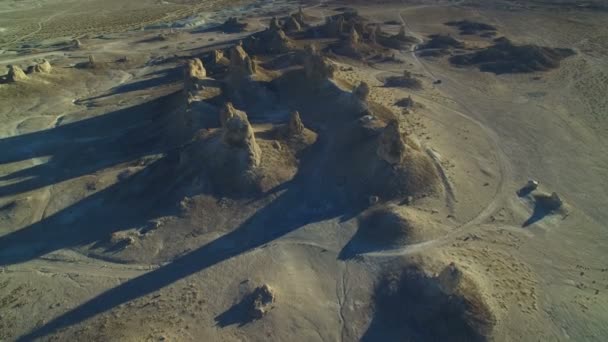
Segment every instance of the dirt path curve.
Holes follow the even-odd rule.
[[[512,194],[508,187],[508,181],[514,178],[511,164],[506,154],[503,146],[497,133],[488,126],[476,119],[480,115],[475,115],[475,111],[461,101],[451,98],[450,99],[459,105],[464,111],[436,102],[422,95],[416,95],[422,98],[432,102],[436,105],[443,108],[448,112],[463,118],[478,126],[491,141],[493,144],[499,168],[499,182],[497,190],[489,204],[471,220],[464,222],[459,225],[449,234],[439,239],[389,251],[376,252],[365,254],[365,256],[372,257],[382,257],[403,255],[413,253],[425,248],[432,246],[439,245],[448,241],[454,236],[461,233],[462,229],[469,227],[477,226],[481,224],[500,208],[508,202]],[[414,44],[409,51],[413,57],[429,77],[434,80],[438,79],[420,59],[414,54],[419,44]],[[379,74],[383,72],[389,72],[401,74],[402,70],[387,70],[377,69]],[[410,28],[406,26],[410,34],[420,40],[420,35],[413,32]],[[398,13],[405,26],[407,25],[402,13]]]

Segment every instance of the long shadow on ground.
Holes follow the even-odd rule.
[[[25,169],[0,177],[0,181],[15,181],[7,185],[0,186],[0,197],[13,195],[37,189],[81,176],[147,155],[158,152],[165,148],[160,134],[159,119],[169,111],[172,100],[178,94],[172,94],[138,105],[118,110],[110,113],[45,130],[7,138],[0,140],[0,163],[11,163],[36,158],[52,156],[48,162]]]
[[[298,186],[289,189],[278,197],[275,201],[259,211],[235,230],[217,239],[202,247],[179,258],[167,265],[131,280],[102,294],[57,318],[19,339],[19,341],[28,341],[48,335],[62,328],[77,324],[96,315],[107,311],[119,305],[147,295],[183,278],[250,250],[257,248],[305,225],[339,216],[344,210],[337,207],[324,210],[319,210],[322,206],[316,204],[327,201],[317,193],[308,191],[306,186]],[[310,208],[310,210],[294,210],[294,208]]]

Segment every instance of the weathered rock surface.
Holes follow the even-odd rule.
[[[309,45],[306,49],[304,60],[304,67],[307,78],[312,81],[318,83],[333,77],[335,72],[335,67],[320,54],[314,45]]]
[[[230,51],[230,57],[229,74],[233,77],[246,77],[255,74],[256,67],[252,60],[248,54],[241,45],[235,45]]]
[[[237,110],[230,104],[228,103],[222,112],[221,118],[222,124],[222,143],[229,149],[225,152],[238,154],[240,166],[244,169],[249,169],[258,166],[261,160],[261,151],[256,141],[253,130],[245,112]]]
[[[42,73],[49,73],[52,71],[52,67],[48,60],[44,59],[43,59],[41,63],[37,63],[37,64],[33,66],[33,72]]]
[[[189,92],[198,89],[200,85],[200,81],[206,78],[207,74],[206,70],[203,65],[201,60],[197,58],[194,58],[187,61],[184,66],[184,91]]]
[[[284,26],[284,29],[289,32],[296,32],[301,31],[302,27],[302,26],[294,16],[290,16],[287,20]]]
[[[239,21],[236,17],[230,17],[221,25],[219,26],[220,30],[226,33],[237,33],[242,32],[246,29],[247,25],[247,23],[243,23]]]
[[[404,161],[407,150],[407,146],[404,141],[400,132],[398,121],[391,121],[381,133],[377,150],[377,155],[383,160],[390,164],[400,164]]]
[[[441,271],[437,278],[439,287],[445,294],[450,295],[454,294],[457,290],[462,280],[463,276],[462,271],[452,262]]]
[[[290,136],[297,135],[299,135],[303,133],[305,128],[298,111],[293,111],[291,113],[287,131]]]
[[[359,100],[363,102],[367,102],[369,97],[370,92],[370,88],[368,84],[367,83],[363,81],[353,90],[353,95]]]
[[[274,290],[268,285],[264,284],[254,290],[251,294],[251,303],[250,314],[252,319],[260,319],[266,315],[270,310],[276,299]]]
[[[265,54],[285,53],[294,48],[294,43],[287,36],[281,27],[276,18],[273,18],[269,28],[263,31],[251,36],[244,41],[244,45],[247,50],[254,53]]]
[[[18,82],[23,81],[28,79],[28,78],[25,73],[19,66],[14,65],[10,65],[8,66],[9,70],[7,76],[7,80],[10,82]]]

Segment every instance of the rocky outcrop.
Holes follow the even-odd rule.
[[[370,88],[368,84],[367,83],[363,81],[353,90],[353,94],[356,98],[362,102],[367,102],[369,97],[370,92]]]
[[[353,26],[350,31],[349,34],[348,39],[348,43],[354,45],[359,44],[361,39],[360,35],[355,26]]]
[[[324,32],[327,37],[338,37],[344,32],[345,22],[344,18],[343,16],[340,16],[336,17],[327,17],[324,26]]]
[[[246,51],[244,50],[242,45],[235,45],[230,51],[230,59],[229,72],[232,74],[236,74],[244,76],[250,76],[256,73],[256,67],[252,60]]]
[[[88,61],[84,63],[84,67],[88,68],[93,69],[98,67],[98,63],[93,55],[89,55],[88,57]]]
[[[256,72],[256,65],[241,45],[237,45],[230,49],[230,63],[228,67],[228,75],[227,79],[228,85],[235,89],[239,89],[241,83],[250,79]]]
[[[52,67],[48,60],[44,59],[43,58],[42,62],[35,65],[33,67],[32,71],[38,73],[50,73],[52,69]]]
[[[294,16],[290,16],[287,20],[284,26],[284,29],[288,32],[298,32],[302,30],[302,26]]]
[[[244,41],[244,47],[249,51],[253,53],[268,54],[285,53],[294,48],[294,44],[287,36],[279,24],[277,19],[273,18],[269,28],[251,36]]]
[[[452,262],[441,271],[437,278],[439,286],[443,293],[450,295],[455,294],[462,280],[463,276],[462,271]]]
[[[253,291],[250,296],[251,300],[250,315],[252,319],[260,319],[266,315],[270,310],[275,301],[275,293],[273,289],[268,285],[264,284]]]
[[[212,64],[217,65],[226,65],[226,66],[230,64],[230,60],[224,56],[224,52],[222,50],[216,49],[211,52],[211,60]]]
[[[281,30],[281,27],[279,22],[277,18],[275,17],[273,17],[270,22],[269,26],[269,30],[274,31]]]
[[[187,61],[184,66],[184,89],[187,93],[195,90],[199,88],[201,80],[205,79],[207,75],[206,70],[203,65],[201,60],[197,58],[194,58]]]
[[[400,31],[399,32],[396,36],[396,38],[401,39],[407,39],[408,37],[406,32],[406,28],[405,25],[402,24],[400,27]]]
[[[186,78],[195,79],[203,79],[207,77],[207,73],[206,70],[203,65],[201,60],[198,58],[195,58],[191,59],[186,62],[185,71],[185,76]]]
[[[396,120],[389,123],[381,133],[377,150],[377,155],[383,160],[392,165],[400,164],[404,161],[407,151],[407,147],[399,129],[399,124]]]
[[[291,15],[292,18],[298,23],[300,27],[302,27],[306,25],[306,18],[304,14],[302,6],[301,8],[300,6],[298,12]]]
[[[369,41],[374,44],[378,42],[378,37],[382,37],[383,35],[383,33],[380,25],[376,25],[370,30],[369,35]]]
[[[333,77],[335,72],[335,67],[320,54],[315,46],[311,44],[306,49],[304,59],[304,68],[307,78],[311,81],[315,83],[319,83]]]
[[[253,168],[259,165],[261,160],[261,151],[256,141],[253,130],[245,112],[236,109],[228,102],[221,113],[220,120],[222,124],[222,142],[228,153],[232,153],[237,157],[238,165],[234,165],[244,170]]]
[[[23,81],[28,79],[28,78],[25,73],[19,66],[14,65],[10,65],[8,66],[9,70],[7,76],[7,80],[10,82],[18,82]]]
[[[218,28],[222,31],[226,33],[237,33],[242,32],[246,29],[247,25],[247,23],[238,22],[240,21],[235,17],[230,17]]]
[[[227,102],[224,106],[220,111],[220,123],[223,128],[230,117],[231,118],[238,115],[244,115],[244,113],[243,113],[234,108],[233,104],[231,102]],[[237,113],[237,112],[241,112],[241,113]]]
[[[289,122],[287,128],[287,133],[290,137],[291,136],[299,135],[303,133],[305,128],[298,111],[292,111],[290,117]]]

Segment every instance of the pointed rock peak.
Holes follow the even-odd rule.
[[[52,67],[50,63],[45,59],[43,59],[42,62],[38,63],[32,67],[28,68],[28,72],[43,73],[50,73],[52,69]]]
[[[349,42],[353,44],[356,44],[360,42],[360,36],[355,27],[356,26],[352,26],[352,27],[349,34]]]
[[[202,62],[199,58],[192,58],[186,62],[184,71],[186,79],[202,79],[206,78],[207,74]]]
[[[292,32],[296,32],[301,31],[301,25],[298,21],[294,16],[290,16],[285,25],[285,29],[288,31]]]
[[[400,30],[397,36],[402,39],[407,38],[406,29],[406,27],[403,23],[400,27]]]
[[[353,94],[360,100],[364,102],[366,102],[368,99],[370,92],[370,88],[367,82],[363,81],[353,90]]]
[[[270,22],[269,29],[273,31],[276,31],[281,29],[278,19],[275,17],[273,17]]]
[[[245,75],[253,75],[255,72],[255,66],[253,62],[245,50],[243,49],[242,44],[240,44],[233,47],[230,51],[230,66],[229,68],[231,73],[237,73]]]
[[[220,114],[220,122],[222,126],[225,126],[226,122],[232,117],[236,116],[237,114],[237,110],[236,110],[231,102],[226,102],[223,108],[221,109]]]
[[[444,293],[449,295],[454,294],[457,290],[462,280],[463,275],[461,270],[458,268],[454,262],[452,262],[442,270],[438,277],[439,286]]]
[[[214,64],[219,64],[224,58],[224,54],[222,50],[216,49],[212,51],[212,60]]]
[[[290,119],[288,125],[288,134],[291,135],[297,135],[301,134],[304,130],[304,126],[299,113],[298,111],[292,111],[290,115]]]
[[[335,72],[335,68],[334,65],[327,61],[318,51],[315,45],[312,44],[306,48],[306,54],[304,57],[304,69],[306,74],[308,78],[314,82],[318,82],[328,78],[332,78]]]
[[[407,147],[401,135],[399,124],[395,119],[386,126],[380,135],[377,153],[380,158],[393,165],[399,164],[403,161],[407,151]]]
[[[17,82],[21,81],[29,79],[28,78],[25,73],[19,66],[13,65],[9,65],[8,67],[9,69],[7,77],[10,82]]]

